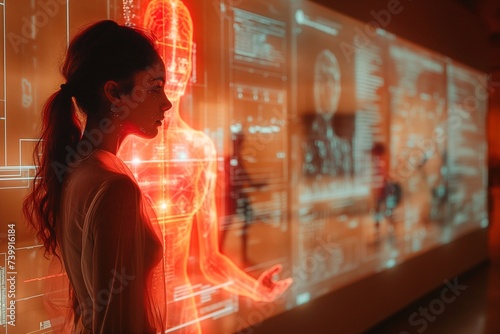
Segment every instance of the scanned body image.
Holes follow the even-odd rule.
[[[334,54],[328,50],[324,50],[317,56],[314,68],[314,95],[315,109],[318,114],[314,117],[310,126],[309,140],[305,143],[303,169],[303,174],[313,176],[317,175],[334,176],[345,178],[349,178],[353,171],[351,145],[347,140],[339,137],[335,134],[332,122],[332,118],[337,110],[341,92],[340,78],[341,74],[338,62]]]
[[[292,281],[271,282],[273,277],[281,268],[275,267],[263,273],[258,280],[252,278],[219,252],[218,231],[218,219],[215,198],[215,191],[217,171],[217,157],[214,144],[210,138],[202,132],[194,130],[181,119],[179,108],[179,101],[183,95],[191,73],[193,25],[189,11],[181,1],[173,0],[158,0],[149,2],[144,15],[144,26],[152,31],[159,40],[160,54],[165,62],[167,73],[165,88],[167,95],[173,103],[173,108],[166,116],[159,135],[148,143],[134,137],[125,144],[118,155],[128,163],[142,190],[150,197],[157,216],[155,223],[161,231],[165,257],[163,259],[167,274],[164,281],[167,287],[167,329],[176,333],[201,333],[196,298],[200,294],[193,291],[187,269],[192,229],[197,229],[199,254],[197,261],[205,278],[215,285],[225,285],[226,290],[258,300],[271,301],[282,293]]]

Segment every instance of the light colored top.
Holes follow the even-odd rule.
[[[78,300],[77,315],[86,332],[99,333],[154,333],[164,324],[165,314],[164,285],[159,278],[163,277],[161,233],[155,230],[151,223],[153,213],[127,166],[112,153],[102,150],[97,150],[78,162],[65,176],[61,198],[61,205],[57,225],[57,234],[65,270]]]

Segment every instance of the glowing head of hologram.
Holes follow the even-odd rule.
[[[338,105],[341,91],[340,78],[340,67],[334,54],[328,50],[324,50],[317,56],[314,68],[314,101],[317,112],[327,115],[332,115],[336,112]]]
[[[164,61],[167,73],[165,87],[165,91],[170,100],[177,101],[184,93],[191,74],[192,64],[192,54],[193,22],[189,10],[180,0],[153,0],[148,5],[144,17],[144,26],[154,34],[157,39],[159,46],[159,52]]]

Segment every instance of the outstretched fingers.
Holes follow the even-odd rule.
[[[272,278],[273,276],[278,274],[282,269],[282,265],[280,264],[276,264],[278,265],[275,265],[269,269],[265,270],[263,274],[267,276]]]
[[[276,282],[274,287],[273,290],[274,298],[276,298],[283,294],[289,287],[293,282],[293,279],[291,278],[286,278],[288,279],[281,280]]]
[[[282,271],[282,265],[276,265],[262,273],[259,279],[261,285],[263,289],[268,291],[264,292],[263,290],[263,295],[265,301],[272,301],[279,297],[293,282],[292,278],[288,278],[281,280],[274,280],[273,278]]]

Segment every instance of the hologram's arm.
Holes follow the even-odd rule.
[[[208,280],[215,284],[218,284],[229,281],[233,282],[225,289],[236,294],[245,296],[258,301],[272,301],[284,292],[292,282],[290,278],[279,281],[273,281],[273,276],[281,270],[281,266],[277,265],[263,272],[258,279],[254,279],[239,268],[227,257],[220,253],[218,243],[218,221],[215,197],[216,167],[215,160],[210,160],[207,164],[204,177],[208,191],[197,214],[197,222],[199,243],[200,261],[200,267],[203,273]]]

